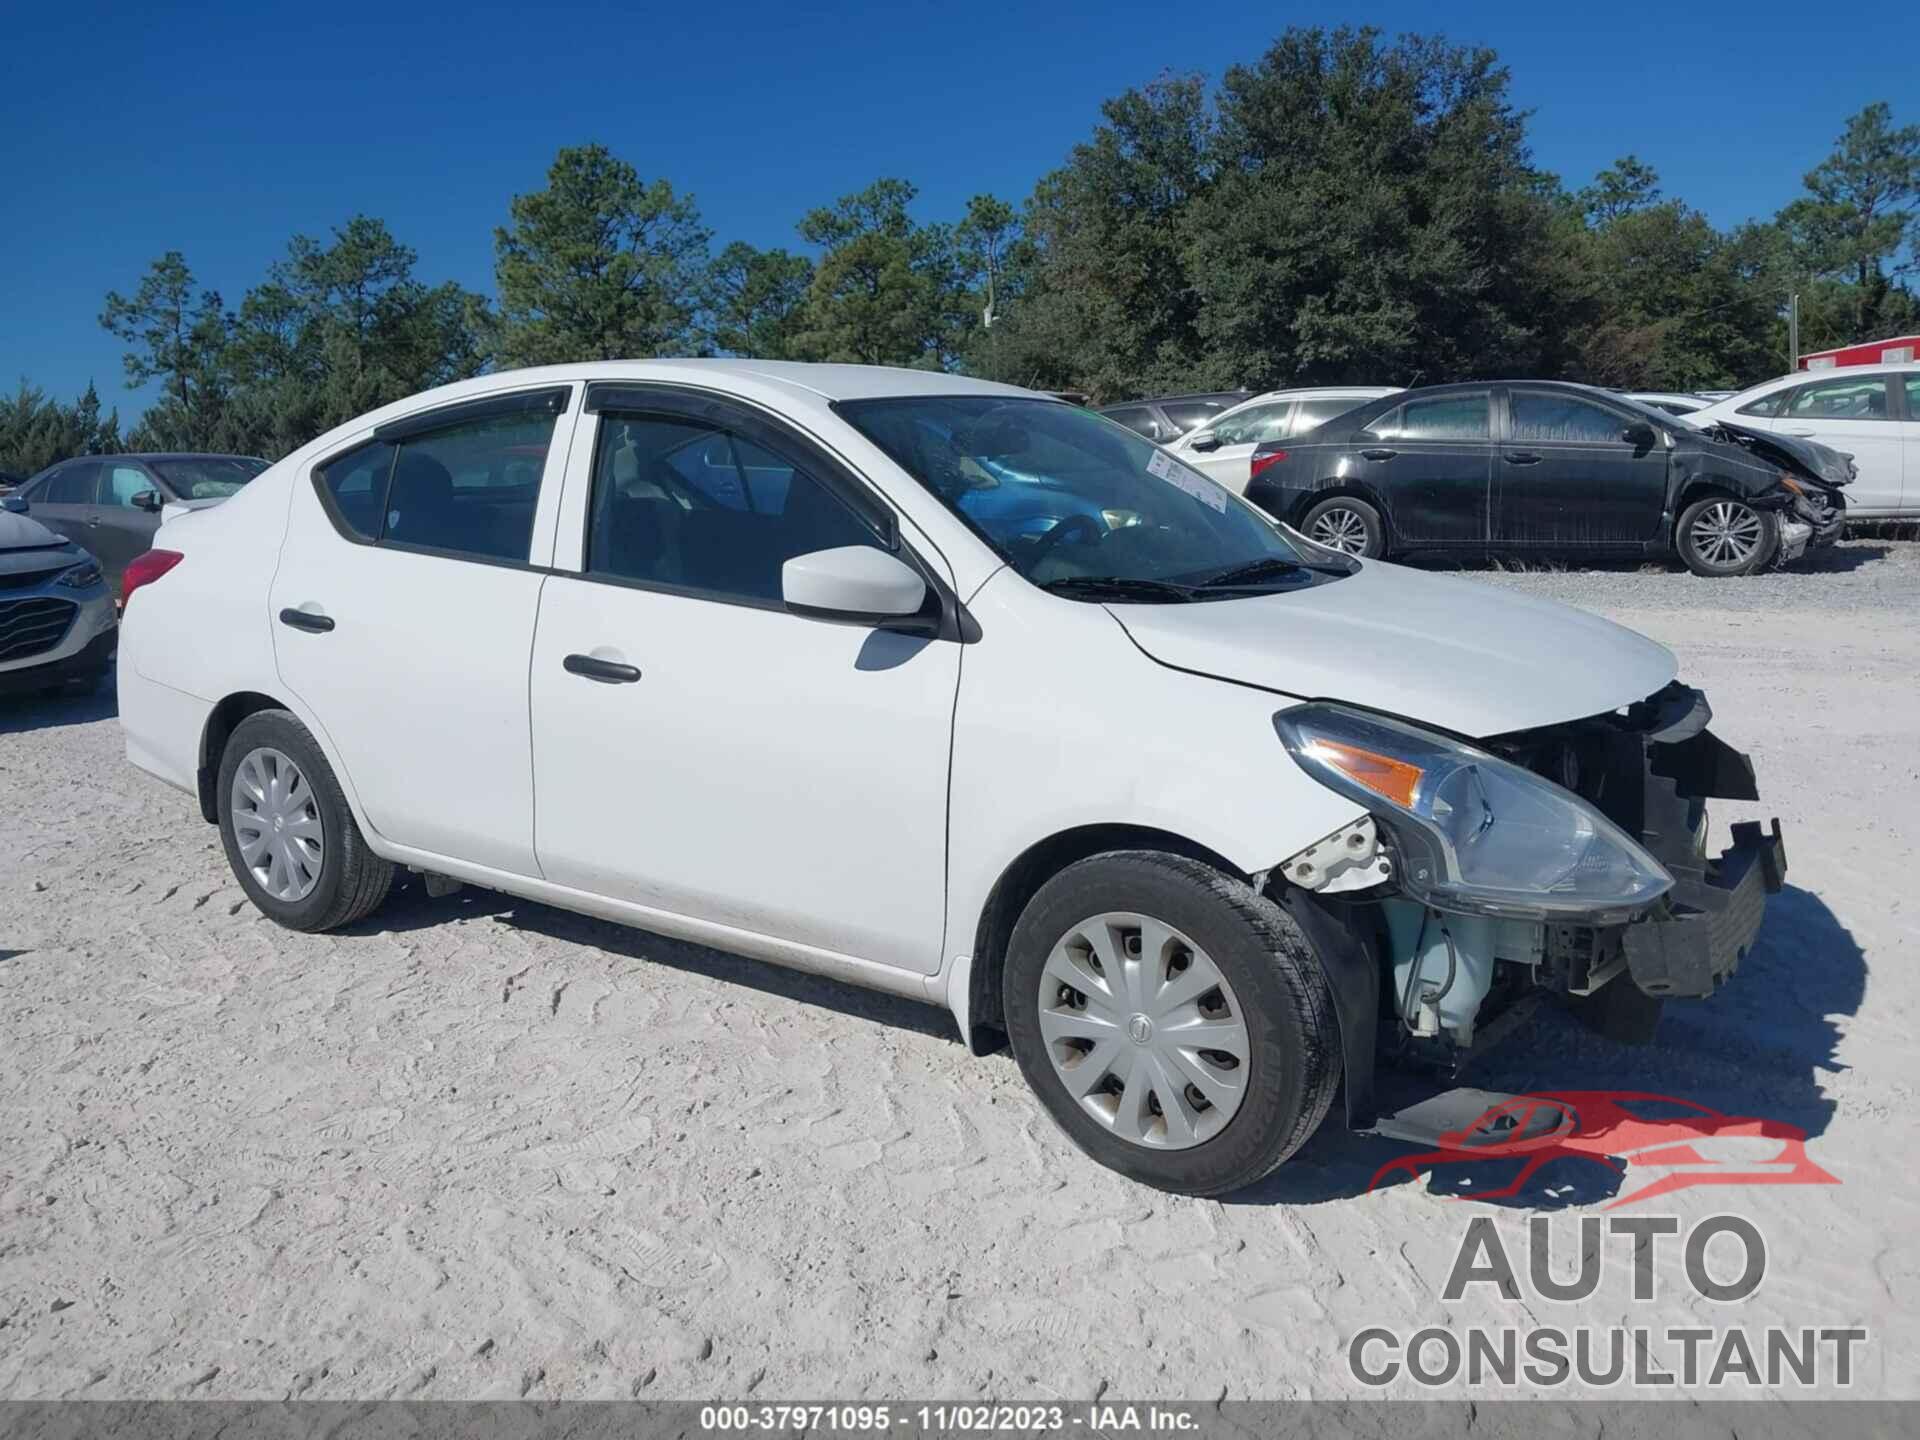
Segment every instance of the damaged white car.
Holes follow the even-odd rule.
[[[283,925],[319,930],[367,922],[403,868],[506,892],[948,1006],[976,1048],[1004,1035],[1047,1111],[1094,1158],[1155,1187],[1211,1195],[1245,1186],[1285,1160],[1324,1118],[1344,1077],[1347,1123],[1373,1125],[1373,1073],[1388,1051],[1450,1067],[1544,995],[1579,1004],[1616,1035],[1645,1034],[1665,996],[1711,994],[1750,947],[1785,864],[1778,831],[1742,824],[1727,855],[1705,857],[1707,799],[1754,800],[1751,766],[1705,729],[1710,713],[1661,646],[1580,611],[1319,549],[1124,427],[1041,395],[953,376],[860,367],[659,360],[509,372],[422,395],[335,430],[283,460],[219,508],[169,519],[128,588],[118,690],[130,759],[197,797],[253,903]]]

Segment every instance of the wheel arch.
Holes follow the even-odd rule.
[[[1377,1120],[1374,1079],[1382,952],[1374,930],[1271,875],[1252,876],[1209,848],[1177,833],[1146,826],[1118,823],[1085,825],[1061,831],[1030,846],[1006,867],[992,888],[977,924],[967,983],[966,1042],[973,1054],[984,1054],[1000,1046],[1006,1027],[1001,983],[1012,930],[1029,901],[1051,877],[1078,861],[1115,850],[1153,850],[1190,858],[1256,889],[1291,916],[1306,935],[1331,991],[1337,1028],[1347,1123],[1352,1130],[1368,1130]]]
[[[201,814],[208,824],[218,824],[216,793],[218,772],[227,741],[236,727],[250,715],[267,710],[285,710],[292,714],[292,707],[282,700],[259,691],[240,691],[228,695],[214,706],[203,728],[197,759],[197,793]]]
[[[1123,850],[1151,850],[1188,857],[1244,882],[1250,877],[1217,852],[1177,833],[1137,824],[1105,823],[1083,825],[1060,831],[1029,846],[1005,867],[991,888],[976,925],[968,982],[967,1043],[976,1055],[997,1047],[997,1036],[1005,1033],[1001,988],[1006,952],[1016,922],[1035,893],[1052,877],[1077,862],[1105,852]]]

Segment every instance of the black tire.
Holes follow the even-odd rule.
[[[221,758],[215,795],[223,846],[237,880],[257,909],[280,925],[299,931],[323,932],[350,925],[366,917],[386,899],[397,873],[394,864],[374,854],[367,846],[326,757],[303,724],[285,710],[261,710],[244,718],[231,732]],[[235,776],[245,756],[262,747],[280,751],[297,765],[313,794],[324,835],[320,873],[311,891],[298,900],[281,900],[265,891],[242,858],[235,835],[232,794]]]
[[[1364,541],[1360,549],[1346,551],[1364,558],[1382,558],[1387,552],[1385,524],[1377,509],[1367,502],[1349,495],[1338,495],[1315,503],[1305,513],[1298,528],[1301,534],[1322,544],[1331,544],[1314,533],[1323,520],[1332,523],[1343,512],[1358,521],[1364,533]],[[1330,548],[1343,549],[1341,545],[1330,545]]]
[[[1176,1193],[1213,1197],[1243,1188],[1271,1172],[1297,1150],[1324,1119],[1340,1079],[1338,1028],[1328,984],[1306,936],[1281,908],[1243,883],[1199,862],[1157,851],[1123,851],[1098,855],[1069,866],[1041,887],[1016,923],[1003,969],[1003,998],[1010,1045],[1026,1079],[1057,1124],[1091,1158],[1141,1183]],[[1040,1028],[1039,1010],[1048,956],[1061,937],[1092,916],[1123,911],[1149,915],[1187,936],[1210,957],[1231,986],[1249,1033],[1249,1069],[1244,1100],[1218,1133],[1187,1149],[1154,1149],[1120,1137],[1081,1106],[1056,1071]]]
[[[1675,529],[1675,550],[1693,574],[1711,578],[1724,578],[1758,573],[1772,567],[1780,549],[1779,519],[1774,513],[1760,510],[1735,497],[1712,493],[1694,501],[1683,510]],[[1731,562],[1720,561],[1704,552],[1700,530],[1704,522],[1721,506],[1736,507],[1757,520],[1760,532],[1759,544],[1749,555]]]

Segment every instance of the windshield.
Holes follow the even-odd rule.
[[[180,499],[191,500],[229,497],[238,492],[243,486],[268,468],[268,462],[258,458],[217,456],[153,461],[152,466]]]
[[[1655,424],[1659,433],[1663,433],[1674,428],[1677,416],[1648,403],[1629,396],[1616,394],[1606,397],[1610,402],[1635,413],[1648,423]]]
[[[1234,493],[1118,423],[1073,406],[1036,399],[966,396],[893,398],[842,402],[835,409],[937,497],[1028,581],[1073,598],[1160,601],[1220,598],[1312,580],[1309,567],[1346,571],[1330,553],[1289,541],[1276,525]]]

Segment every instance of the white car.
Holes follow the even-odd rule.
[[[1615,392],[1641,404],[1675,416],[1684,416],[1705,408],[1713,402],[1707,396],[1673,392]]]
[[[1193,467],[1238,493],[1244,493],[1249,483],[1252,453],[1258,444],[1302,434],[1370,400],[1398,393],[1397,387],[1316,387],[1271,391],[1255,397],[1227,411],[1200,428],[1169,443],[1167,447]]]
[[[641,361],[506,372],[421,395],[336,429],[278,463],[222,506],[169,519],[129,590],[120,645],[119,707],[131,762],[196,797],[252,903],[283,926],[326,931],[370,916],[402,867],[479,885],[946,1006],[975,1047],[1003,1031],[1043,1106],[1090,1155],[1149,1184],[1200,1195],[1237,1189],[1276,1166],[1318,1126],[1344,1076],[1348,1123],[1372,1125],[1376,1037],[1388,1022],[1395,1052],[1450,1064],[1508,999],[1534,988],[1587,1001],[1618,1034],[1644,1027],[1663,996],[1710,994],[1751,942],[1783,863],[1778,837],[1736,825],[1736,849],[1709,865],[1698,852],[1708,794],[1752,798],[1751,768],[1704,729],[1708,712],[1661,646],[1579,610],[1317,549],[1122,425],[1017,388],[918,371],[731,361]]]
[[[1858,475],[1846,492],[1848,520],[1920,518],[1920,362],[1860,366],[1798,372],[1771,380],[1682,417],[1685,422],[1704,429],[1721,422],[1817,441],[1852,458]]]

